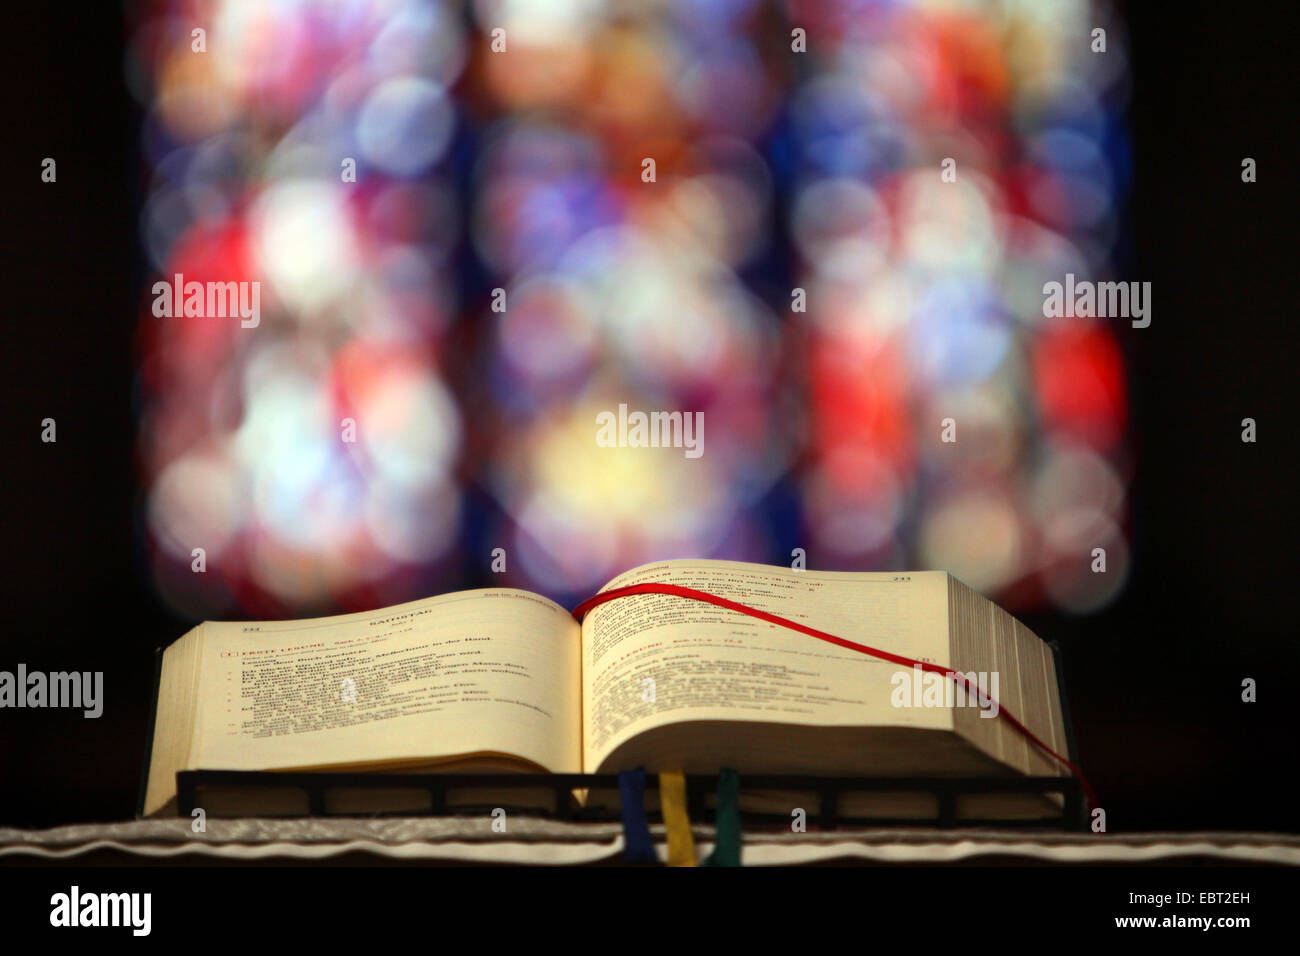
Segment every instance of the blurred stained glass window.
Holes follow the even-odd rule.
[[[833,569],[945,568],[1014,609],[1047,605],[1086,613],[1114,599],[1129,570],[1125,530],[1129,445],[1121,319],[1043,318],[1043,284],[1066,276],[1111,280],[1122,263],[1128,167],[1125,36],[1109,5],[1075,0],[888,2],[881,0],[665,0],[637,3],[596,0],[152,0],[132,10],[126,73],[141,108],[145,186],[138,227],[151,289],[142,297],[139,342],[139,455],[148,556],[159,593],[183,614],[274,616],[378,606],[462,586],[512,584],[573,601],[631,565],[667,557],[716,557],[786,564],[803,547],[810,567]],[[619,408],[704,413],[703,452],[598,446],[595,416]],[[258,320],[157,314],[155,284],[258,283]],[[505,548],[506,572],[490,572],[492,549]],[[1092,573],[1094,548],[1106,549],[1107,573]],[[1106,30],[1106,53],[1093,52],[1094,29]],[[953,420],[958,441],[941,441],[944,420]]]

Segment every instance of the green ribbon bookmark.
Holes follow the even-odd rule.
[[[741,866],[741,826],[738,802],[739,790],[739,775],[734,769],[723,768],[719,777],[716,802],[716,833],[714,850],[704,862],[703,866]]]

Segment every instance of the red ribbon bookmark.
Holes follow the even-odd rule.
[[[908,667],[916,667],[951,678],[970,692],[972,683],[962,674],[932,663],[920,661],[850,641],[794,621],[703,591],[678,585],[651,583],[626,586],[602,592],[582,602],[573,609],[572,616],[580,623],[588,612],[600,604],[625,596],[656,593],[672,595],[708,603],[788,628],[839,646]],[[998,715],[1004,717],[1035,746],[1067,768],[1079,782],[1086,796],[1090,809],[1098,806],[1096,795],[1082,770],[1066,758],[1053,750],[998,701]],[[988,700],[988,694],[980,694]]]

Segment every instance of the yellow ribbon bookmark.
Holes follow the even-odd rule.
[[[668,850],[667,865],[693,867],[697,865],[696,853],[687,804],[685,776],[681,770],[661,771],[659,777],[659,792],[662,815],[666,831]]]

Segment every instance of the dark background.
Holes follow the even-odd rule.
[[[1291,35],[1281,6],[1134,3],[1128,6],[1135,186],[1131,204],[1133,279],[1153,282],[1153,325],[1125,335],[1138,471],[1132,484],[1134,571],[1122,598],[1105,612],[1081,619],[1048,613],[1024,618],[1039,635],[1063,643],[1080,755],[1115,831],[1162,829],[1300,829],[1285,766],[1296,752],[1292,678],[1298,661],[1293,604],[1294,359],[1294,87]],[[116,4],[100,3],[8,13],[5,98],[3,273],[3,548],[0,552],[0,669],[104,671],[106,710],[98,721],[71,711],[0,710],[0,826],[127,818],[134,812],[149,712],[152,651],[189,629],[153,598],[141,555],[134,447],[133,325],[143,281],[138,250],[138,117],[123,85],[122,25]],[[40,162],[47,155],[58,159],[58,185],[40,183]],[[1246,155],[1258,160],[1258,183],[1242,184],[1239,165]],[[57,419],[58,443],[40,442],[40,421]],[[1258,681],[1258,703],[1240,702],[1242,678]],[[1258,421],[1258,443],[1239,440],[1244,416]]]

